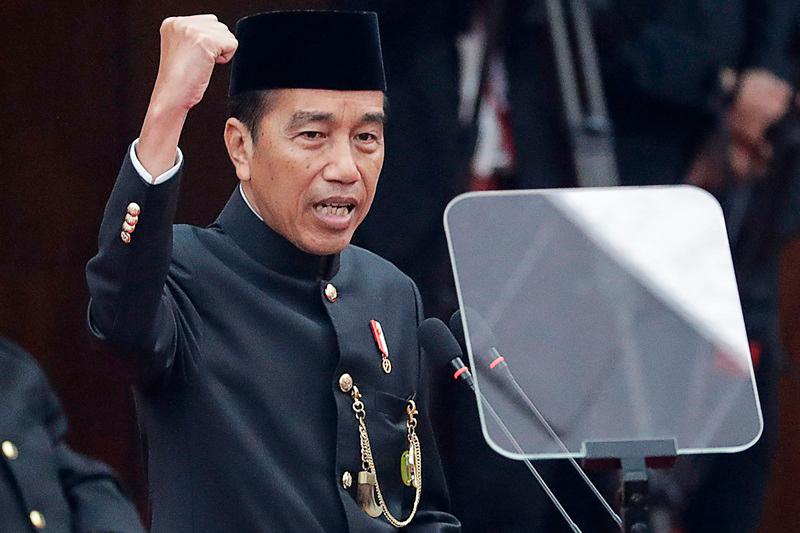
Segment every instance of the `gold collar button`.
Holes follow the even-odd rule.
[[[335,302],[338,297],[338,292],[336,288],[332,283],[328,283],[324,290],[325,297],[331,302]]]
[[[36,510],[32,510],[29,514],[29,518],[31,523],[36,529],[41,530],[45,529],[46,525],[46,521],[44,515],[40,512]]]
[[[9,460],[16,460],[18,456],[18,449],[14,443],[10,441],[6,440],[7,441],[3,441],[0,447],[4,456]]]

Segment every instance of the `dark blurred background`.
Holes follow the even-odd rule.
[[[469,162],[473,142],[458,118],[458,62],[455,37],[470,28],[481,2],[439,1],[336,2],[332,1],[200,1],[28,2],[5,0],[0,8],[5,48],[0,60],[0,162],[5,173],[0,191],[0,333],[18,342],[38,359],[60,397],[70,423],[69,441],[76,449],[106,461],[115,468],[146,513],[146,486],[131,396],[124,369],[88,335],[85,324],[87,294],[83,267],[96,251],[96,237],[104,205],[128,144],[137,137],[157,69],[160,20],[178,14],[213,13],[230,26],[242,15],[275,8],[298,7],[377,7],[381,10],[392,122],[387,133],[387,158],[378,199],[358,241],[393,260],[420,284],[430,313],[446,316],[454,306],[441,233],[441,209],[448,199],[475,183]],[[800,242],[794,239],[780,245],[781,329],[788,358],[780,379],[781,405],[779,441],[761,531],[800,531],[800,456],[800,381],[792,361],[800,361]],[[177,222],[204,225],[212,222],[237,183],[222,142],[228,69],[219,67],[202,103],[191,112],[180,144],[185,156],[186,185],[181,192]],[[518,169],[512,169],[518,181],[504,186],[534,186],[518,167],[541,169],[541,161],[526,164],[523,143],[536,143],[554,169],[563,167],[563,152],[549,147],[553,117],[559,115],[558,99],[515,70],[523,64],[533,78],[547,78],[554,87],[552,67],[536,68],[549,53],[549,37],[527,33],[516,25],[506,36],[513,41],[517,32],[528,37],[527,46],[510,46],[506,61],[508,76],[520,81],[508,93],[513,101],[519,93],[536,95],[548,111],[522,103],[516,107],[535,117],[515,130]],[[396,217],[418,209],[425,217],[411,217],[398,233]],[[416,181],[406,180],[406,174],[418,174]]]

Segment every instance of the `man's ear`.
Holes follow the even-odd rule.
[[[228,154],[235,168],[237,176],[241,181],[248,181],[250,178],[250,164],[252,160],[253,150],[253,142],[250,130],[241,121],[233,117],[229,117],[226,122],[224,132],[224,139]]]

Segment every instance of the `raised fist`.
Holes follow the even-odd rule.
[[[215,15],[195,15],[184,17],[171,17],[164,20],[160,29],[161,39],[159,68],[152,99],[162,106],[168,108],[176,108],[187,111],[200,102],[208,86],[214,66],[218,63],[226,63],[231,60],[239,44],[234,36],[223,23],[219,22]]]

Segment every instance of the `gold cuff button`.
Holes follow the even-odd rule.
[[[132,216],[137,217],[141,214],[141,209],[139,205],[135,202],[131,202],[127,207],[127,213],[131,215]]]
[[[18,450],[16,446],[13,442],[6,440],[0,446],[2,450],[3,455],[9,460],[16,460],[18,456]]]
[[[325,288],[324,292],[327,299],[331,302],[335,302],[338,297],[338,292],[336,288],[332,283],[328,283]]]
[[[44,515],[40,512],[36,510],[32,510],[29,514],[29,516],[31,523],[36,529],[43,530],[46,526],[46,521]]]
[[[130,244],[131,240],[131,234],[125,231],[122,231],[120,235],[121,240],[126,244]]]
[[[343,373],[339,379],[339,386],[341,391],[345,393],[350,392],[353,386],[353,381],[352,376],[348,373]]]
[[[345,471],[342,476],[341,483],[342,481],[342,487],[345,489],[349,489],[352,485],[352,475],[349,471]]]

